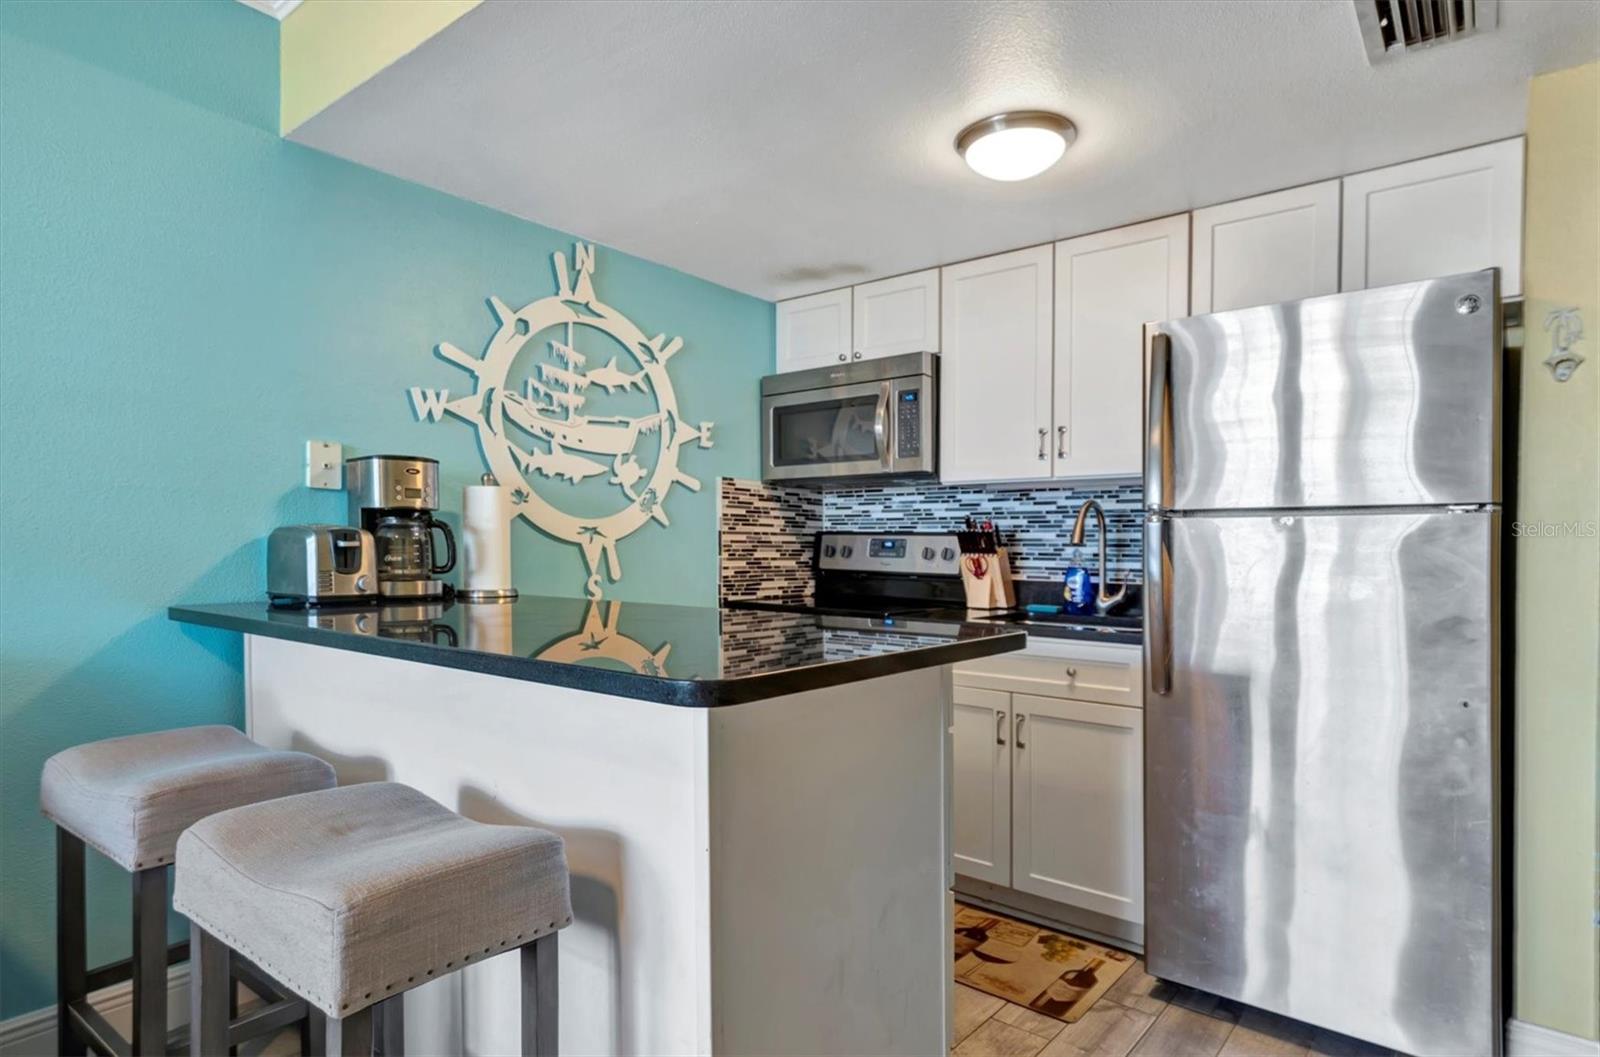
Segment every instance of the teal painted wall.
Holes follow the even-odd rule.
[[[0,444],[6,500],[0,527],[0,1017],[48,1005],[53,992],[53,841],[37,810],[37,774],[45,757],[72,744],[120,734],[242,718],[241,653],[237,636],[183,628],[164,619],[169,603],[259,597],[265,534],[278,523],[344,519],[344,495],[301,487],[304,440],[338,439],[353,453],[398,450],[441,459],[450,510],[482,469],[474,432],[461,422],[416,423],[404,393],[411,384],[468,389],[468,375],[431,354],[440,339],[479,352],[494,326],[483,299],[491,293],[516,306],[553,292],[550,252],[571,249],[572,238],[279,140],[276,135],[277,23],[234,3],[6,3],[0,4]],[[713,449],[687,451],[682,467],[705,482],[700,494],[676,490],[668,502],[672,527],[648,526],[621,547],[625,578],[607,594],[622,599],[714,601],[716,477],[756,473],[756,380],[773,365],[772,305],[599,246],[597,292],[650,332],[683,335],[686,350],[670,364],[685,419],[716,421]],[[517,575],[524,590],[578,596],[584,579],[576,550],[515,527]],[[115,958],[128,950],[126,879],[101,862],[92,877],[92,958]]]

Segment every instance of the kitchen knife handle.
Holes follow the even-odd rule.
[[[1159,513],[1152,513],[1145,523],[1145,603],[1147,643],[1146,656],[1149,686],[1152,693],[1165,696],[1171,689],[1171,565],[1167,535],[1167,518]]]
[[[1146,355],[1145,462],[1145,504],[1150,510],[1169,509],[1172,504],[1172,409],[1170,392],[1171,338],[1159,331],[1156,324],[1145,324]]]

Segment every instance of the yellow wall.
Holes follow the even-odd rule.
[[[1536,77],[1529,98],[1525,261],[1526,341],[1522,362],[1516,518],[1520,526],[1574,524],[1578,530],[1516,538],[1516,728],[1514,1006],[1517,1018],[1590,1039],[1600,1037],[1596,869],[1597,712],[1600,708],[1600,541],[1593,534],[1600,511],[1600,209],[1600,62]],[[1543,323],[1548,310],[1577,306],[1588,336],[1575,347],[1588,358],[1568,382],[1557,384],[1542,362],[1552,345]]]
[[[480,0],[307,0],[282,22],[280,51],[280,132],[286,135],[315,114],[415,48],[474,7]]]

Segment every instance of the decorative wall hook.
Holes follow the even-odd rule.
[[[448,389],[410,388],[412,410],[419,421],[439,422],[448,414],[476,426],[485,463],[495,478],[513,487],[511,511],[547,535],[579,546],[586,564],[588,597],[600,599],[602,565],[613,583],[622,577],[616,544],[651,521],[669,525],[664,502],[675,484],[698,492],[701,483],[678,467],[685,445],[711,448],[712,422],[684,422],[666,365],[683,347],[682,337],[648,336],[618,311],[597,299],[593,285],[594,247],[577,243],[571,270],[564,252],[553,253],[557,293],[514,310],[492,295],[487,301],[499,326],[480,359],[447,342],[437,345],[437,355],[475,375],[474,393],[452,400]],[[600,477],[620,493],[620,508],[599,516],[571,514],[555,503],[536,484],[564,481],[567,488]],[[578,330],[599,331],[619,353],[594,366],[575,345]],[[559,337],[542,341],[547,347],[521,380],[511,378],[512,366],[525,346],[553,327]],[[654,411],[638,416],[601,406],[634,392],[652,398]]]
[[[1583,339],[1583,323],[1577,306],[1549,310],[1545,316],[1543,329],[1551,334],[1552,352],[1542,361],[1557,382],[1567,382],[1586,358],[1571,348]]]

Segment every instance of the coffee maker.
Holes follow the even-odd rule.
[[[434,459],[414,456],[374,455],[345,460],[351,524],[370,532],[374,542],[379,596],[386,599],[441,599],[449,593],[448,585],[435,577],[453,570],[456,560],[456,543],[448,525],[432,517],[439,505],[438,463]],[[442,533],[444,557],[439,561],[434,544],[434,532]]]

